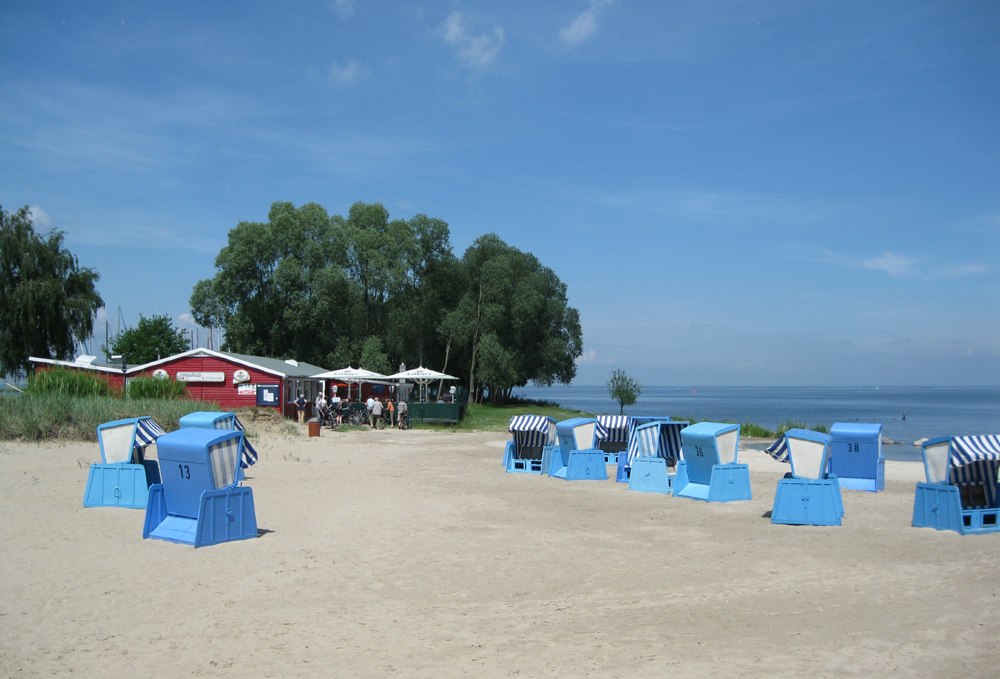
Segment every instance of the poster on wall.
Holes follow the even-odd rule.
[[[237,387],[237,392],[238,396],[252,396],[257,393],[257,389],[256,385],[252,384],[238,384]]]
[[[275,407],[279,405],[279,397],[280,385],[276,384],[260,384],[256,386],[257,406],[262,407]]]

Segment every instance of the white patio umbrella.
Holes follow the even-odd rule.
[[[421,386],[422,396],[421,400],[426,402],[426,386],[431,382],[437,380],[457,380],[458,378],[436,371],[428,369],[422,367],[418,367],[391,375],[385,376],[385,379],[396,379],[401,381],[411,381],[415,382]]]
[[[360,397],[360,386],[363,382],[368,381],[387,379],[387,377],[379,373],[360,368],[356,369],[349,366],[342,369],[329,371],[312,376],[315,379],[321,379],[325,380],[334,379],[343,381],[348,384],[348,398],[350,398],[350,385],[356,382],[359,386],[359,399]]]

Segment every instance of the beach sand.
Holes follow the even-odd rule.
[[[302,436],[263,431],[256,442],[261,462],[249,472],[261,537],[199,549],[141,537],[144,511],[81,506],[88,467],[100,458],[96,443],[0,444],[0,675],[8,677],[73,676],[410,677],[697,677],[906,676],[995,677],[999,661],[1000,535],[970,536],[910,527],[914,484],[922,475],[920,464],[888,462],[885,493],[844,492],[843,527],[773,526],[768,519],[777,480],[787,468],[755,450],[741,453],[752,469],[753,501],[721,505],[635,492],[613,482],[568,482],[540,476],[505,474],[500,464],[505,435],[392,430],[332,433],[309,439]]]

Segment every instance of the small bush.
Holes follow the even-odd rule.
[[[750,422],[746,422],[741,425],[740,433],[742,437],[755,438],[776,438],[776,433],[761,426]]]
[[[811,426],[809,426],[801,422],[793,421],[787,421],[780,424],[778,428],[777,435],[782,435],[789,430],[794,428],[811,430],[821,433],[828,433],[828,427],[819,424]]]
[[[95,396],[110,396],[112,391],[107,382],[100,378],[79,370],[71,370],[60,368],[36,372],[28,381],[27,393],[33,395],[54,395],[80,397]]]
[[[147,377],[143,377],[128,380],[128,396],[132,398],[155,399],[164,399],[181,398],[186,396],[186,385],[182,382],[177,382],[166,379],[158,379]]]

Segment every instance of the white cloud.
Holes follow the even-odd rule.
[[[588,8],[574,18],[574,20],[560,30],[559,35],[561,40],[569,46],[576,46],[584,42],[598,31],[598,20],[602,11],[612,4],[611,0],[591,0]]]
[[[449,15],[444,24],[444,38],[446,43],[453,46],[457,49],[459,58],[465,66],[475,69],[485,68],[495,61],[505,41],[504,30],[498,27],[491,32],[476,34],[471,33],[466,24],[465,14],[456,11]]]
[[[354,0],[333,0],[330,4],[330,9],[338,18],[344,21],[351,19],[355,13],[355,5]]]
[[[597,351],[594,349],[585,349],[581,355],[576,359],[576,364],[592,364],[597,362]]]
[[[368,69],[353,59],[343,63],[335,63],[331,65],[329,73],[331,78],[335,81],[341,84],[349,84],[368,74]]]
[[[32,205],[29,208],[30,215],[36,232],[47,231],[51,229],[53,225],[51,218],[41,207]]]
[[[912,275],[918,268],[920,264],[920,260],[908,256],[890,252],[885,252],[878,256],[860,262],[861,268],[882,272],[892,277],[900,277]]]

